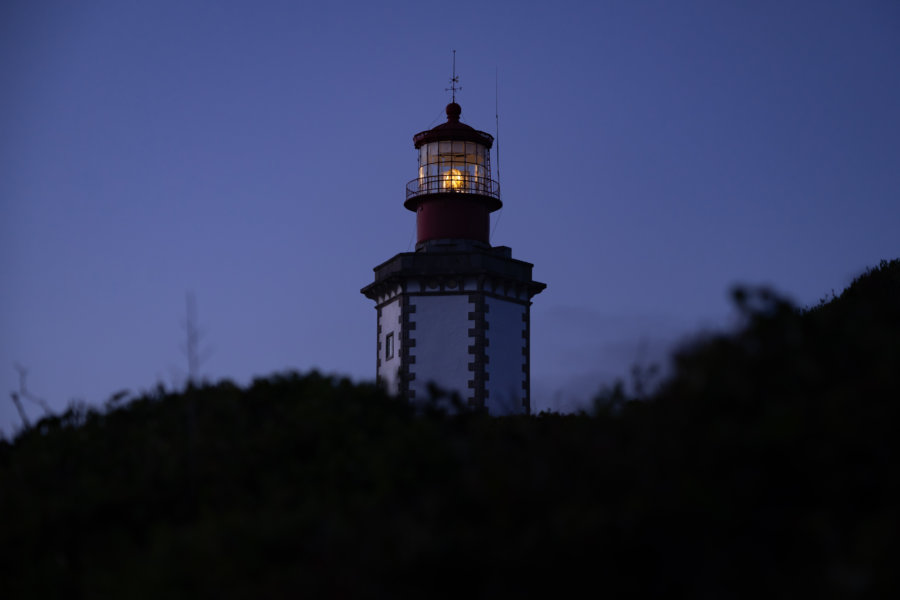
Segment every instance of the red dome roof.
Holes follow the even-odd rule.
[[[419,148],[424,144],[437,141],[470,141],[478,143],[490,148],[493,143],[493,136],[485,132],[477,130],[470,126],[460,122],[461,106],[453,101],[446,106],[447,122],[413,136],[415,148]]]

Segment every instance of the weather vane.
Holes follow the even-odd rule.
[[[452,102],[455,103],[455,94],[457,90],[462,90],[461,86],[458,86],[459,77],[456,75],[455,64],[455,56],[456,52],[457,51],[453,50],[452,73],[450,80],[451,85],[449,88],[445,88],[445,91],[452,91]]]

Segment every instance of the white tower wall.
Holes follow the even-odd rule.
[[[400,389],[398,379],[398,372],[401,365],[402,313],[401,298],[395,295],[392,300],[378,309],[377,378],[383,383],[390,394],[397,394]],[[393,345],[393,351],[390,356],[387,354],[389,337],[391,338]]]
[[[410,390],[415,393],[411,396],[418,402],[429,399],[428,384],[433,383],[446,392],[457,392],[464,402],[468,394],[468,382],[471,377],[469,369],[469,348],[474,339],[469,335],[470,323],[469,315],[474,308],[467,295],[452,295],[435,295],[411,296],[409,302],[409,356]]]
[[[491,415],[526,413],[528,374],[528,307],[524,304],[492,297],[487,297],[486,302],[486,341],[485,354],[486,358],[485,371],[487,375],[485,383],[486,394],[485,405]]]

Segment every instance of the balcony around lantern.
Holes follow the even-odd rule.
[[[438,175],[431,175],[419,177],[412,180],[406,185],[406,198],[407,202],[412,199],[424,195],[454,193],[480,195],[499,201],[500,195],[499,183],[487,177],[475,176],[456,169],[451,169]]]

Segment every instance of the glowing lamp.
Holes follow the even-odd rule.
[[[454,191],[463,189],[466,184],[466,178],[462,171],[452,168],[443,173],[442,187],[446,190],[450,190]]]

